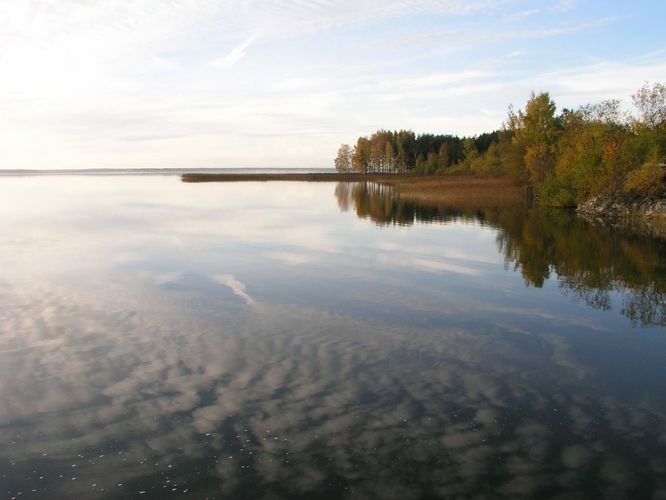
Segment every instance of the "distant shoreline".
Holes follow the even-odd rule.
[[[390,174],[370,173],[366,174],[358,173],[313,173],[308,173],[199,173],[186,173],[181,176],[182,181],[187,183],[208,182],[244,182],[253,181],[257,182],[278,181],[334,182],[362,182],[371,181],[378,182],[409,178],[421,178],[426,177],[420,174]]]
[[[90,169],[52,169],[48,170],[30,169],[0,169],[0,177],[53,176],[180,176],[193,173],[210,175],[247,174],[258,174],[262,175],[277,174],[333,173],[333,169],[297,168],[281,169],[273,168],[170,168],[94,168]]]

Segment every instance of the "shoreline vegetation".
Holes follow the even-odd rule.
[[[580,215],[596,222],[601,220],[610,225],[632,225],[638,219],[642,219],[649,231],[665,234],[666,220],[666,85],[660,83],[646,84],[632,95],[633,112],[627,112],[619,100],[608,100],[558,112],[556,105],[547,92],[532,94],[523,109],[515,110],[510,105],[507,118],[499,130],[470,137],[460,137],[451,135],[417,134],[410,130],[391,131],[379,130],[369,136],[360,136],[353,147],[342,143],[334,161],[336,169],[341,172],[417,173],[436,176],[494,176],[505,177],[524,190],[530,204],[563,208],[577,208]]]
[[[388,174],[370,173],[368,174],[349,172],[347,173],[235,173],[231,174],[223,173],[210,174],[202,173],[190,173],[181,175],[181,180],[188,183],[207,182],[245,182],[292,181],[321,182],[382,182],[396,177],[395,174]],[[406,174],[405,177],[421,177],[420,175],[414,174]]]
[[[359,136],[354,147],[342,143],[333,162],[338,174],[186,174],[181,177],[184,182],[293,181],[326,182],[372,182],[394,185],[401,196],[427,203],[486,207],[525,204],[550,207],[577,209],[579,215],[590,221],[616,227],[623,227],[666,238],[666,84],[646,84],[633,95],[634,114],[624,111],[619,100],[609,100],[559,112],[548,93],[532,94],[524,108],[516,111],[509,106],[508,116],[499,130],[471,137],[414,133],[410,130],[379,130],[369,136]]]
[[[529,199],[524,188],[518,185],[508,176],[430,175],[409,173],[403,174],[351,173],[287,173],[283,174],[271,173],[232,174],[216,173],[189,173],[181,175],[181,180],[186,183],[229,182],[318,182],[357,183],[385,185],[395,188],[397,196],[406,201],[416,202],[433,208],[447,208],[463,210],[480,210],[500,208],[526,208],[534,204]],[[611,227],[660,238],[666,238],[666,203],[656,208],[652,205],[628,205],[621,203],[602,205],[600,199],[594,199],[579,207],[576,211],[580,217],[596,225]]]
[[[340,173],[312,173],[292,174],[183,174],[181,180],[187,183],[210,182],[263,182],[286,181],[355,183],[370,183],[394,187],[401,198],[432,206],[445,206],[466,209],[512,207],[525,206],[526,202],[523,190],[506,177],[438,176],[430,176],[422,174]]]

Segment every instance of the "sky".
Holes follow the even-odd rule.
[[[474,135],[499,128],[510,104],[522,108],[532,91],[549,91],[560,109],[617,97],[630,109],[631,95],[646,82],[666,81],[666,38],[663,34],[666,5],[662,0],[625,1],[569,0],[246,0],[0,0],[0,169],[330,167],[338,146],[381,128],[464,135]]]

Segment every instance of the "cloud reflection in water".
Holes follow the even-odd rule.
[[[666,492],[666,401],[657,385],[663,379],[665,343],[654,331],[636,328],[632,339],[595,315],[589,317],[558,294],[545,295],[558,304],[538,300],[549,290],[526,289],[490,257],[463,263],[480,273],[431,273],[416,266],[389,267],[373,254],[364,259],[362,249],[400,252],[395,233],[380,232],[347,214],[330,219],[332,226],[318,229],[335,243],[321,251],[269,230],[260,241],[251,236],[266,220],[245,220],[248,231],[234,237],[222,216],[193,230],[189,209],[173,207],[169,231],[139,217],[137,209],[124,207],[121,228],[131,219],[142,229],[126,239],[108,240],[105,256],[127,251],[138,257],[120,262],[102,258],[75,280],[65,267],[43,272],[40,280],[10,272],[0,284],[0,491],[11,496],[37,489],[43,498],[139,495],[161,498],[167,493],[195,497],[295,498],[301,496],[413,498],[469,496],[488,497],[601,495],[635,497]],[[512,293],[525,290],[511,309],[498,296],[492,304],[467,295],[481,275]],[[434,227],[414,228],[412,240],[427,257],[429,241],[439,239]],[[74,243],[96,249],[98,241],[83,230],[75,242],[56,241],[53,252]],[[448,232],[449,257],[443,263],[459,263],[465,247]],[[193,192],[192,207],[210,210],[219,202]],[[164,244],[163,233],[180,236],[185,252]],[[361,262],[348,262],[340,247],[353,249]],[[241,242],[248,251],[248,263],[235,250]],[[275,211],[278,200],[266,198],[266,211]],[[163,196],[144,184],[145,198]],[[319,216],[305,213],[305,228]],[[317,191],[331,186],[306,187]]]

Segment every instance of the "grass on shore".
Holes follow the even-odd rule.
[[[182,182],[240,182],[295,181],[318,182],[374,182],[394,186],[402,198],[433,206],[467,209],[516,207],[524,204],[525,197],[522,189],[514,185],[507,177],[431,176],[416,174],[386,174],[332,173],[282,174],[278,173],[266,174],[183,174]]]
[[[438,176],[395,176],[391,178],[380,182],[395,186],[401,197],[429,205],[456,207],[464,209],[517,207],[525,204],[525,195],[521,188],[512,183],[510,179],[502,177]]]
[[[192,173],[182,175],[181,180],[186,183],[209,182],[253,182],[286,181],[325,182],[380,182],[392,178],[398,177],[398,174],[375,174],[347,173],[247,173],[216,174]],[[405,174],[404,177],[415,177],[415,174]]]

